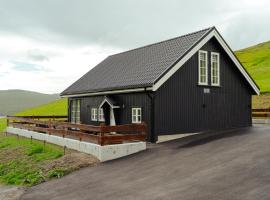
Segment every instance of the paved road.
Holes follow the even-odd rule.
[[[210,133],[199,135],[195,135],[169,142],[153,145],[147,151],[122,159],[105,163],[95,167],[86,168],[65,177],[61,179],[48,182],[29,189],[26,194],[21,198],[24,200],[35,200],[39,199],[46,200],[66,200],[77,199],[75,200],[102,199],[110,200],[117,199],[145,199],[149,200],[154,199],[171,199],[192,200],[196,199],[205,200],[232,200],[236,199],[251,200],[257,199],[262,200],[270,200],[270,127],[265,126],[263,127],[255,127],[214,134]]]

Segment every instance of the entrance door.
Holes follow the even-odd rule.
[[[115,119],[114,110],[107,102],[105,102],[102,107],[104,111],[105,123],[107,125],[116,125]]]

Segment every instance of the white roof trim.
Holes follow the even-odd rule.
[[[127,89],[119,90],[115,90],[100,92],[85,93],[79,94],[66,95],[62,95],[60,96],[64,98],[67,97],[75,97],[92,96],[102,95],[111,94],[118,94],[125,93],[138,92],[142,92],[146,90],[148,91],[152,91],[152,87],[146,87],[148,88],[143,88]]]
[[[213,30],[206,35],[202,40],[185,55],[178,63],[174,66],[153,85],[153,91],[155,91],[165,83],[172,75],[190,59],[194,54],[200,50],[202,46],[208,42],[212,37],[215,37],[226,52],[235,64],[239,70],[249,83],[254,90],[256,94],[260,94],[259,88],[257,86],[245,70],[241,64],[235,56],[224,40],[220,35],[214,28]]]
[[[120,108],[120,106],[115,106],[110,103],[107,99],[105,96],[105,98],[101,103],[99,106],[100,109],[106,101],[110,106],[112,108]]]

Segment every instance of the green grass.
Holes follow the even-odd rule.
[[[21,112],[17,113],[16,116],[30,116],[35,115],[33,116],[51,115],[67,115],[67,100],[65,97],[64,99],[60,99],[43,105],[31,108]]]
[[[262,93],[270,92],[270,41],[268,42],[263,43],[244,49],[235,52],[237,56],[243,65],[247,70],[259,86]]]
[[[0,135],[0,182],[4,184],[10,184],[31,186],[42,182],[50,178],[55,177],[51,175],[57,173],[57,169],[52,168],[48,170],[45,166],[47,166],[50,162],[59,158],[63,155],[63,148],[53,145],[46,143],[44,146],[44,143],[40,141],[32,140],[21,137],[13,136],[5,136],[2,132]],[[63,169],[58,176],[62,176],[67,172]]]
[[[17,116],[32,116],[53,115],[67,115],[67,100],[65,97],[64,99],[60,99],[43,105],[31,108],[19,113],[15,114]],[[0,132],[1,132],[5,131],[6,127],[6,119],[0,119]]]
[[[5,118],[1,118],[0,121],[0,133],[4,131],[5,131],[6,127],[6,119]]]

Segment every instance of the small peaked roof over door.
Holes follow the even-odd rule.
[[[141,91],[145,89],[156,91],[162,85],[186,62],[206,43],[212,38],[215,37],[235,64],[238,69],[245,78],[255,93],[259,94],[259,88],[251,77],[244,68],[236,57],[233,52],[218,32],[215,27],[209,28],[168,40],[149,45],[128,51],[110,56],[95,67],[61,93],[61,96],[86,96],[117,93]]]
[[[111,108],[120,108],[120,107],[114,99],[113,101],[113,99],[106,96],[105,96],[101,103],[100,102],[99,108],[100,108],[105,104],[103,103],[108,103],[109,104]]]

